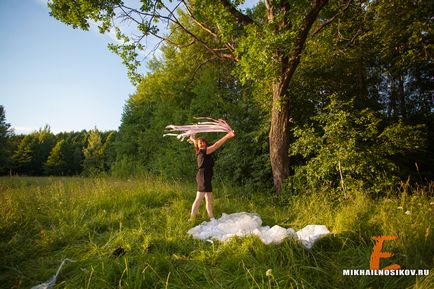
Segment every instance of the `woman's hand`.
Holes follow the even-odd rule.
[[[227,133],[227,135],[229,139],[235,137],[235,132],[233,131],[231,131]]]
[[[195,134],[191,135],[190,134],[189,141],[190,143],[195,144],[196,140],[195,138]]]

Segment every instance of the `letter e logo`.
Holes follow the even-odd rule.
[[[394,254],[390,252],[382,252],[383,242],[387,240],[394,240],[398,238],[397,236],[375,236],[371,238],[373,239],[372,240],[376,241],[370,260],[370,269],[373,270],[380,270],[380,258],[389,258],[393,256]],[[399,264],[393,264],[381,269],[384,270],[396,270],[401,268]]]

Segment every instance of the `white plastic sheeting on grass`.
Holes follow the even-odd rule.
[[[50,289],[54,287],[61,269],[65,263],[66,262],[75,262],[75,261],[68,258],[65,258],[60,265],[55,275],[53,275],[50,279],[43,283],[33,287],[30,289]]]
[[[277,244],[281,242],[286,238],[290,236],[297,240],[301,241],[302,245],[306,248],[310,249],[319,238],[330,233],[326,226],[322,225],[309,225],[296,232],[291,228],[286,229],[277,225],[270,228],[269,226],[262,226],[262,220],[257,214],[241,212],[242,213],[227,214],[223,213],[221,218],[217,219],[213,219],[209,222],[205,222],[189,230],[188,232],[194,239],[207,240],[211,239],[220,241],[224,241],[235,236],[241,237],[249,235],[254,235],[258,237],[266,244]]]

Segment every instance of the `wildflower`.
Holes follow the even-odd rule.
[[[266,276],[269,277],[273,276],[272,271],[272,269],[268,269],[266,272]]]
[[[411,215],[411,213],[408,209],[405,213],[407,215]]]
[[[400,207],[396,207],[398,208],[396,209],[403,210],[403,207],[399,206]]]
[[[430,205],[434,206],[434,201],[429,203],[431,204]]]

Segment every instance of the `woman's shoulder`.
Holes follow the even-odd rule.
[[[206,154],[206,149],[201,149],[197,151],[196,150],[196,155],[201,155]]]

